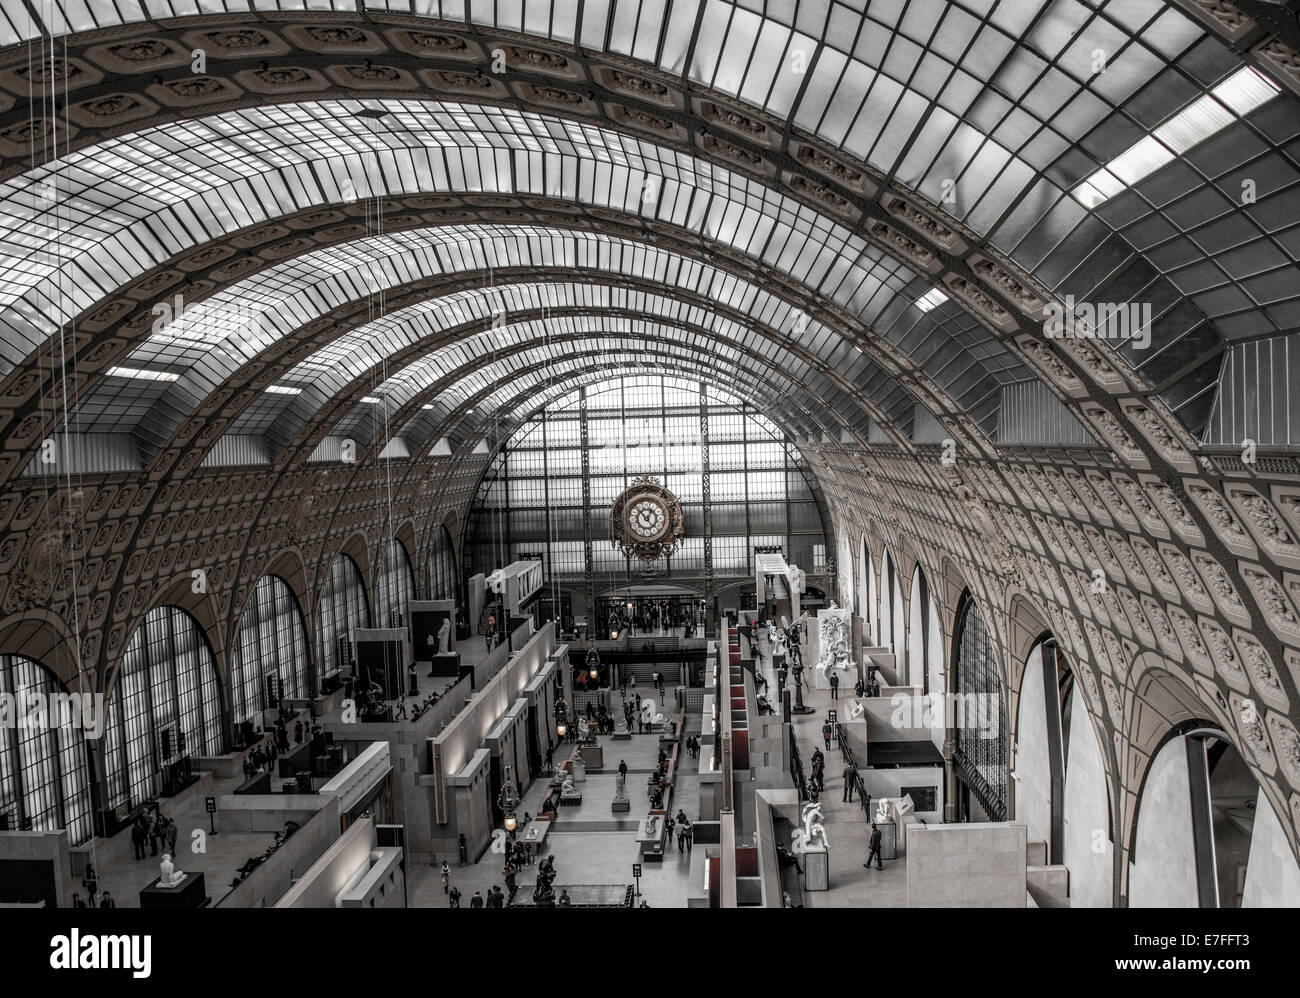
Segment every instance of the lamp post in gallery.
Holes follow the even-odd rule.
[[[505,779],[498,800],[498,805],[504,813],[503,827],[508,832],[514,832],[518,826],[518,822],[515,812],[519,803],[519,796],[513,780],[512,766],[507,765],[505,771]]]

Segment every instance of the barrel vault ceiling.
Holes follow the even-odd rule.
[[[621,373],[664,371],[729,390],[760,406],[800,447],[828,500],[837,528],[936,578],[949,628],[963,587],[978,595],[1009,664],[1034,625],[1053,630],[1079,667],[1109,767],[1117,829],[1131,813],[1154,742],[1189,701],[1236,739],[1296,843],[1300,826],[1300,465],[1300,408],[1289,401],[1300,310],[1300,37],[1265,5],[1185,0],[994,0],[858,2],[332,0],[308,12],[274,0],[0,0],[0,488],[3,648],[45,640],[69,681],[106,687],[134,625],[163,599],[194,605],[222,662],[250,588],[267,570],[289,577],[310,620],[316,578],[343,549],[368,568],[381,533],[400,531],[418,567],[443,522],[461,523],[487,461],[520,422],[552,398]],[[1150,340],[1045,336],[1044,314],[1068,301],[1148,304]],[[187,591],[200,568],[211,591]]]

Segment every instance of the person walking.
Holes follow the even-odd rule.
[[[825,748],[828,752],[831,747],[831,737],[833,729],[831,724],[828,719],[824,724],[821,729],[824,741]]]
[[[448,862],[444,860],[441,865],[441,883],[444,894],[449,895],[450,891],[450,878],[451,870]]]
[[[837,673],[832,672],[830,679],[831,699],[836,701],[838,698],[839,678]]]
[[[145,844],[147,837],[144,821],[144,816],[142,815],[133,823],[130,835],[137,861],[145,858]]]
[[[91,863],[87,863],[82,880],[82,886],[85,887],[88,893],[90,907],[95,907],[95,897],[98,891],[97,876]]]
[[[104,891],[99,905],[100,909],[116,908],[117,906],[116,902],[108,891]]]
[[[842,802],[853,802],[853,797],[854,788],[856,781],[856,769],[850,765],[846,765],[843,771],[844,787]]]
[[[481,894],[481,892],[476,890],[470,901],[470,907],[471,909],[484,907],[484,900]]]
[[[449,893],[449,908],[458,909],[462,906],[460,904],[462,893],[458,887],[453,886]]]
[[[628,772],[628,767],[625,760],[620,759],[618,767],[618,771],[621,777],[625,780]]]
[[[882,836],[880,831],[875,822],[872,822],[872,830],[869,842],[869,851],[867,862],[863,864],[865,868],[870,869],[873,856],[876,861],[878,870],[883,870],[881,858],[881,842]]]

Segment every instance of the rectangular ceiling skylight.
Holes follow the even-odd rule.
[[[943,303],[949,300],[947,295],[938,288],[933,288],[915,302],[917,306],[922,312],[928,312]]]
[[[1155,130],[1076,186],[1071,193],[1081,204],[1093,208],[1149,176],[1181,154],[1214,135],[1262,105],[1280,92],[1279,86],[1252,67],[1244,67],[1202,97],[1188,105]]]
[[[360,399],[361,403],[366,404],[376,405],[380,404],[380,399],[372,396],[365,396]]]
[[[296,396],[301,394],[304,389],[288,386],[272,384],[265,389],[265,393],[279,395]]]
[[[139,369],[126,367],[112,367],[106,372],[108,376],[163,382],[173,382],[179,380],[179,375],[174,373],[161,371]]]

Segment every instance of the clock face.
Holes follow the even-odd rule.
[[[668,519],[667,514],[662,503],[654,498],[646,497],[637,500],[627,508],[628,530],[638,538],[645,541],[657,539],[663,532]]]
[[[674,495],[651,476],[640,476],[615,501],[610,514],[611,538],[624,555],[649,562],[673,553],[681,541],[684,531],[684,519],[680,504]]]

